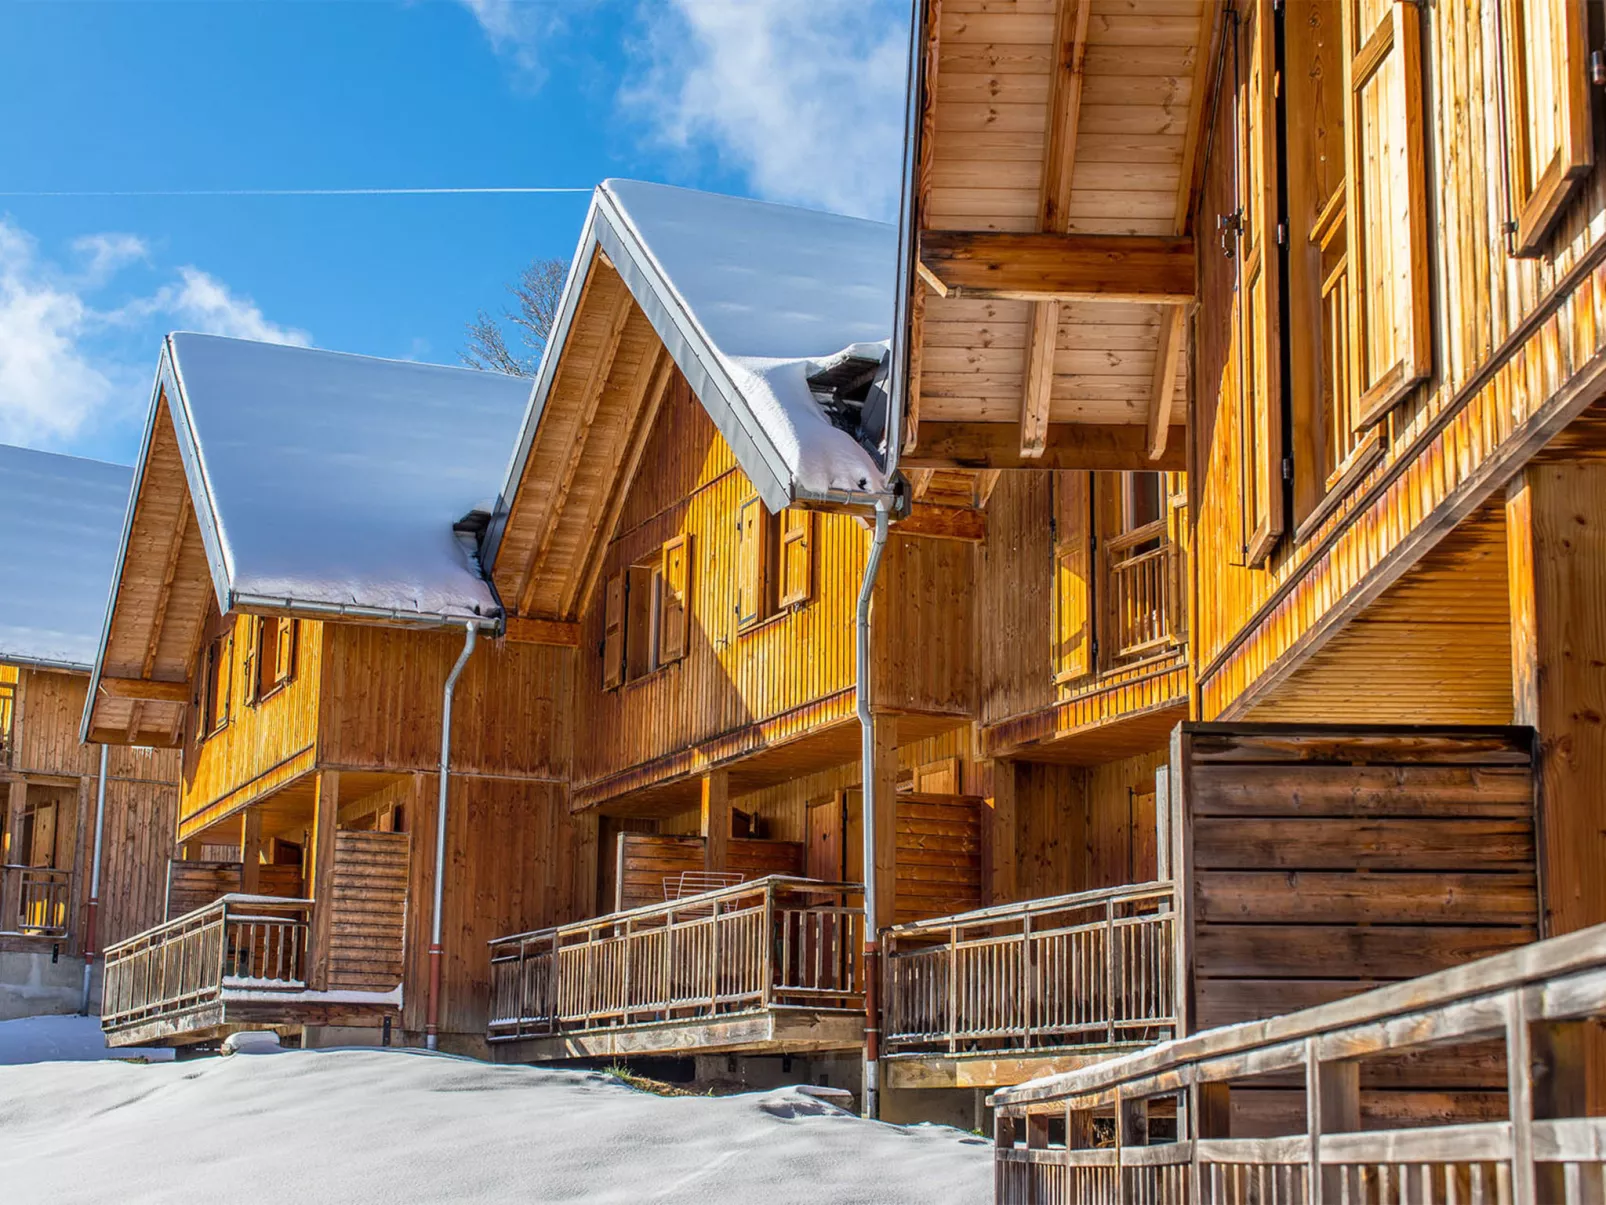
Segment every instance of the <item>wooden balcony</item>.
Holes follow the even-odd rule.
[[[59,938],[68,934],[73,876],[70,870],[14,865],[0,866],[0,901],[4,901],[7,909],[5,929],[29,936]]]
[[[885,937],[887,1084],[892,1087],[975,1087],[1008,1084],[1105,1059],[1174,1036],[1177,1016],[1175,895],[1170,882],[1154,882],[1004,905],[895,927]]]
[[[1002,1205],[1063,1200],[1098,1205],[1139,1200],[1159,1205],[1302,1205],[1306,1202],[1567,1205],[1600,1202],[1606,1180],[1606,1118],[1586,1115],[1593,1031],[1606,1015],[1606,926],[1599,926],[1262,1023],[1206,1031],[1167,1046],[996,1093],[996,1199]],[[1376,1073],[1470,1047],[1503,1072],[1506,1090],[1498,1118],[1468,1122],[1454,1115],[1455,1095],[1437,1123],[1404,1128],[1393,1109],[1377,1107]],[[1267,1136],[1238,1098],[1268,1078],[1294,1103],[1293,1114]]]
[[[486,1035],[498,1060],[512,1062],[605,1056],[734,1051],[783,1053],[857,1048],[863,1037],[863,917],[859,886],[771,875],[758,880],[559,927],[505,937],[491,943],[491,1018]]]
[[[308,982],[308,935],[315,904],[309,900],[233,893],[107,949],[101,1021],[110,1045],[194,1044],[244,1029],[297,1030],[303,1025],[370,1024],[399,1010],[400,992],[310,990]]]

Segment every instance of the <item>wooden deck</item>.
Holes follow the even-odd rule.
[[[1174,952],[1177,938],[1175,894],[1171,882],[1153,882],[1003,905],[894,927],[885,934],[885,1067],[892,1088],[996,1087],[1063,1072],[1174,1037],[1179,1004]]]
[[[308,986],[308,935],[315,905],[310,900],[233,893],[107,949],[101,1022],[109,1045],[193,1045],[247,1029],[274,1029],[293,1033],[306,1025],[377,1025],[386,1017],[399,1016],[401,991],[315,990]]]
[[[1130,1057],[996,1093],[996,1200],[1002,1205],[1061,1200],[1097,1205],[1121,1202],[1286,1205],[1309,1202],[1407,1202],[1434,1205],[1471,1201],[1521,1205],[1580,1205],[1601,1200],[1606,1170],[1606,1118],[1585,1116],[1585,1032],[1606,1016],[1606,926],[1598,926],[1429,976],[1262,1022],[1205,1032]],[[1495,1045],[1506,1071],[1508,1110],[1503,1119],[1401,1128],[1367,1107],[1366,1076],[1372,1066],[1472,1044]],[[1241,1082],[1280,1076],[1304,1086],[1297,1123],[1273,1136],[1249,1136],[1234,1103]],[[1177,1120],[1169,1142],[1150,1130],[1162,1107]],[[1095,1141],[1101,1124],[1114,1143]]]
[[[754,1053],[851,1049],[863,1043],[863,923],[858,886],[770,875],[754,881],[545,930],[499,939],[491,945],[492,1013],[486,1036],[498,1061],[537,1061],[625,1054],[738,1051]]]

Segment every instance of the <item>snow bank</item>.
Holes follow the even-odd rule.
[[[32,1017],[0,1022],[0,1066],[55,1062],[78,1062],[109,1059],[149,1059],[153,1061],[170,1061],[174,1057],[171,1049],[119,1048],[114,1050],[107,1047],[98,1017],[77,1015],[53,1015]],[[0,1120],[0,1133],[5,1129]]]
[[[608,180],[603,185],[680,306],[693,321],[800,486],[809,491],[882,489],[883,476],[872,458],[850,435],[832,425],[808,389],[807,380],[819,363],[856,344],[886,344],[892,335],[897,275],[897,230],[890,225],[795,207],[629,180]]]
[[[259,1201],[268,1197],[313,1202],[475,1201],[696,1202],[714,1205],[862,1202],[917,1205],[979,1205],[991,1195],[991,1145],[942,1126],[902,1128],[861,1121],[795,1089],[721,1098],[662,1098],[634,1091],[600,1074],[498,1066],[414,1052],[343,1050],[141,1067],[105,1064],[0,1068],[0,1179],[7,1202]]]
[[[491,591],[454,537],[453,525],[495,492],[529,398],[531,382],[502,374],[179,332],[169,342],[200,460],[213,498],[228,583],[238,594],[330,606],[357,605],[431,616],[463,617],[495,611]]]
[[[97,461],[0,445],[0,514],[8,518],[0,527],[0,561],[7,569],[0,587],[0,659],[64,664],[88,669],[94,663],[132,478],[132,469]]]

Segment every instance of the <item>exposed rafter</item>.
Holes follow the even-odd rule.
[[[920,238],[920,274],[941,295],[955,298],[1093,302],[1182,304],[1193,299],[1195,288],[1195,249],[1193,239],[1178,237],[965,231],[926,231]]]
[[[1177,305],[1162,307],[1153,381],[1151,387],[1147,429],[1147,451],[1151,459],[1158,459],[1164,454],[1168,441],[1177,370],[1185,338],[1186,306]]]
[[[921,467],[978,469],[1043,468],[1087,469],[1099,471],[1152,470],[1180,471],[1185,468],[1183,430],[1173,426],[1163,453],[1158,459],[1149,458],[1147,426],[1138,424],[1050,423],[1043,451],[1034,457],[1022,457],[1016,431],[1010,424],[983,421],[963,422],[926,420],[918,448],[904,457],[904,466],[909,469]]]

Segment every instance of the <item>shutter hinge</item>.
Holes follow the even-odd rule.
[[[1230,259],[1235,257],[1237,241],[1242,237],[1244,229],[1244,211],[1242,205],[1231,212],[1217,215],[1217,228],[1223,255]]]
[[[1284,222],[1279,222],[1276,229],[1276,238],[1278,246],[1287,246],[1288,241],[1287,232],[1287,224]]]
[[[1292,459],[1288,457],[1284,457],[1281,462],[1281,467],[1282,477],[1285,482],[1291,482],[1293,479],[1293,464]]]
[[[1597,86],[1606,86],[1606,51],[1596,50],[1591,53],[1590,60],[1590,68],[1591,82]]]

